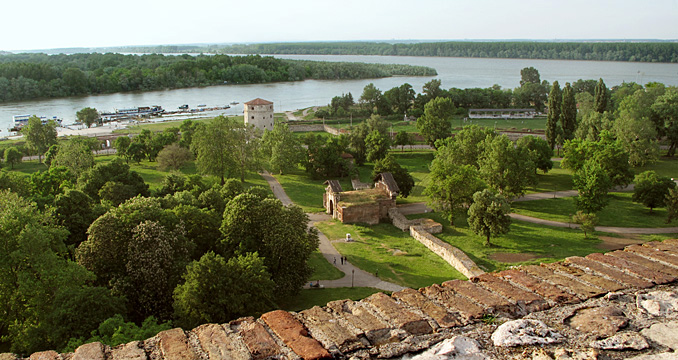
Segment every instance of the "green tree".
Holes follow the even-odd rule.
[[[309,172],[314,179],[323,178],[342,177],[348,175],[350,167],[348,161],[341,156],[347,150],[347,139],[343,137],[330,137],[325,140],[318,138],[307,143],[308,147],[308,153],[306,165],[306,171]]]
[[[76,116],[79,122],[86,125],[88,129],[96,122],[97,122],[100,117],[98,111],[94,108],[86,107],[76,112]]]
[[[364,87],[363,92],[359,100],[360,104],[369,110],[370,113],[373,113],[377,104],[377,103],[382,96],[382,91],[375,87],[372,82]]]
[[[437,98],[428,102],[424,108],[424,115],[418,118],[416,125],[420,133],[429,145],[435,146],[436,140],[448,138],[451,134],[451,122],[455,109],[451,99],[445,98]]]
[[[131,197],[138,195],[145,196],[150,195],[148,186],[137,172],[131,171],[129,165],[123,162],[122,159],[116,159],[107,163],[98,163],[93,167],[82,173],[78,179],[78,188],[84,192],[89,196],[96,201],[100,200],[99,193],[106,183],[111,182],[118,183],[128,186],[130,190]]]
[[[80,190],[72,189],[68,189],[55,197],[53,214],[58,224],[69,230],[69,234],[65,244],[71,246],[76,247],[82,242],[86,240],[87,234],[87,230],[92,222],[97,218],[97,214],[94,208],[94,202],[89,196]]]
[[[172,327],[170,322],[159,323],[155,317],[151,316],[147,318],[142,322],[141,326],[137,326],[134,322],[125,322],[123,316],[119,314],[115,314],[101,322],[96,329],[91,332],[91,336],[85,340],[85,337],[76,338],[72,338],[68,345],[64,350],[71,352],[81,345],[93,342],[99,342],[114,347],[123,344],[148,339],[158,334],[159,332],[171,329]]]
[[[535,170],[539,169],[546,173],[553,168],[553,162],[551,159],[554,154],[548,143],[540,137],[532,136],[523,136],[517,142],[517,147],[528,149],[527,150],[532,161],[535,165]]]
[[[413,103],[415,99],[416,94],[411,85],[406,83],[398,87],[395,87],[385,92],[383,96],[390,104],[393,110],[398,114],[404,114],[411,108]]]
[[[404,147],[408,145],[410,145],[410,146],[414,144],[414,136],[404,130],[400,130],[396,135],[394,139],[394,144],[395,146],[399,146],[401,147],[401,151],[404,151]]]
[[[6,163],[11,165],[11,169],[14,169],[14,166],[22,162],[22,157],[23,157],[16,147],[11,147],[6,149],[4,155],[4,159]]]
[[[667,153],[668,157],[673,157],[678,146],[678,89],[674,88],[669,88],[664,95],[659,96],[652,105],[652,110],[656,113],[659,118],[659,124],[660,134],[666,136],[669,143],[669,147]]]
[[[478,192],[473,195],[473,202],[469,208],[468,213],[468,220],[469,228],[476,234],[485,237],[485,246],[491,246],[490,240],[491,236],[508,233],[510,229],[511,219],[509,215],[511,211],[510,205],[504,196],[486,189]]]
[[[399,195],[404,198],[408,197],[414,186],[414,180],[407,170],[398,163],[392,155],[387,154],[384,158],[376,161],[372,172],[372,178],[375,179],[379,173],[390,172],[393,176],[400,190]]]
[[[592,213],[586,213],[580,210],[574,215],[572,215],[572,222],[576,224],[580,224],[580,228],[584,233],[586,239],[589,233],[593,233],[595,230],[595,226],[598,222],[598,216]]]
[[[574,138],[577,125],[577,104],[575,100],[574,92],[569,82],[568,82],[562,92],[562,98],[560,116],[560,123],[563,130],[563,136],[565,140],[568,140]]]
[[[549,146],[553,149],[556,143],[557,129],[558,123],[562,109],[561,103],[562,101],[562,93],[558,81],[554,81],[548,96],[548,109],[546,129],[546,136]]]
[[[365,140],[367,160],[373,162],[382,159],[387,155],[389,150],[391,147],[391,141],[388,136],[383,134],[376,130],[374,130],[368,134]]]
[[[613,123],[612,114],[609,112],[600,113],[593,111],[591,111],[582,117],[575,133],[575,138],[593,141],[599,141],[601,131],[605,130],[609,131],[612,130]]]
[[[520,86],[522,86],[529,83],[535,84],[539,84],[541,83],[539,71],[533,67],[528,67],[521,69],[520,73],[521,75]]]
[[[444,140],[439,142],[440,146],[445,146],[444,152],[450,153],[444,156],[449,157],[451,162],[457,165],[470,165],[478,168],[480,158],[485,149],[486,139],[493,139],[498,135],[493,129],[477,126],[479,125],[471,125],[469,126],[464,126],[454,137],[450,137]]]
[[[173,143],[164,147],[158,154],[156,160],[158,163],[158,169],[163,171],[170,170],[179,170],[183,165],[192,160],[192,154],[189,149],[182,147],[177,143]]]
[[[678,218],[678,188],[674,188],[669,190],[669,194],[667,195],[666,199],[667,219],[666,224],[671,223],[674,219]]]
[[[242,255],[256,252],[261,256],[275,284],[274,291],[275,296],[280,299],[298,292],[308,279],[312,272],[307,262],[312,252],[318,248],[319,241],[317,230],[308,227],[308,217],[298,206],[286,207],[277,199],[262,198],[252,194],[242,194],[229,201],[224,212],[224,217],[221,228],[224,248],[227,254]]]
[[[614,140],[609,132],[603,131],[598,141],[592,141],[576,139],[572,140],[566,142],[563,160],[561,162],[561,167],[576,172],[584,166],[585,162],[589,160],[597,162],[603,169],[609,177],[612,188],[616,186],[623,187],[629,185],[633,180],[634,176],[629,164],[629,155],[622,146],[619,140]]]
[[[638,167],[656,161],[659,155],[659,147],[657,141],[657,135],[656,128],[651,119],[651,115],[649,111],[654,100],[650,94],[641,89],[632,95],[625,98],[619,106],[616,120],[614,121],[613,130],[615,136],[629,154],[629,161],[631,166]]]
[[[114,141],[113,146],[116,150],[117,156],[124,158],[128,162],[130,161],[131,155],[129,151],[131,140],[128,136],[118,136]]]
[[[595,88],[594,93],[594,110],[599,113],[603,113],[608,110],[609,104],[608,106],[610,96],[609,91],[602,78],[600,78]]]
[[[221,238],[220,228],[223,212],[218,214],[215,210],[209,209],[202,209],[192,205],[182,204],[171,208],[171,210],[183,224],[186,233],[186,237],[195,245],[191,258],[196,260],[209,251],[219,251],[220,238]]]
[[[84,142],[77,139],[71,139],[60,144],[56,155],[52,161],[51,166],[63,166],[69,169],[75,177],[94,166],[94,158],[91,148]]]
[[[268,161],[268,163],[272,170],[282,174],[296,169],[303,159],[304,151],[298,139],[294,136],[287,123],[275,123],[272,131],[267,131],[263,133],[261,149],[262,154]]]
[[[56,144],[57,133],[56,128],[56,122],[50,121],[44,125],[36,115],[29,118],[27,125],[22,128],[21,132],[26,142],[28,148],[38,155],[39,159],[39,163],[42,163],[42,156],[52,145]]]
[[[577,209],[589,214],[597,212],[603,209],[609,203],[608,190],[611,186],[611,182],[607,174],[597,161],[593,160],[589,160],[584,163],[581,169],[574,173],[573,178],[574,187],[578,192],[578,196],[574,198]]]
[[[471,205],[473,201],[473,194],[486,188],[485,183],[480,179],[477,168],[471,165],[458,165],[447,156],[443,155],[440,148],[437,153],[436,157],[431,164],[430,169],[431,179],[423,193],[429,198],[428,203],[434,210],[442,212],[447,216],[452,226],[454,226],[454,213],[458,210]]]
[[[221,256],[209,251],[197,261],[193,262],[187,266],[186,272],[183,276],[184,283],[177,286],[174,292],[174,306],[177,322],[181,327],[192,328],[204,323],[224,323],[239,317],[243,316],[260,314],[274,307],[273,302],[273,290],[275,286],[264,264],[264,260],[255,253],[250,253],[231,258],[227,260]]]
[[[478,160],[480,176],[490,188],[506,196],[519,196],[523,194],[528,186],[536,184],[536,168],[535,164],[531,159],[530,153],[528,149],[516,146],[506,135],[501,135],[493,138],[486,138],[485,145],[485,150]]]
[[[676,183],[669,177],[660,176],[654,171],[651,170],[640,173],[636,178],[633,197],[632,198],[634,202],[641,203],[650,209],[650,213],[654,208],[664,206],[670,191],[671,190],[676,188]]]
[[[136,197],[110,210],[93,222],[88,231],[89,237],[77,247],[76,256],[77,262],[97,275],[96,284],[111,286],[113,293],[124,296],[133,320],[140,321],[151,315],[167,320],[172,312],[172,293],[179,281],[191,254],[192,246],[185,236],[183,226],[174,213],[169,210],[162,209],[160,199]]]
[[[50,146],[50,147],[45,154],[45,159],[44,163],[49,167],[51,166],[53,160],[55,159],[58,152],[59,146],[55,144],[55,145]]]

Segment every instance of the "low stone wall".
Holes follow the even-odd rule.
[[[421,226],[410,226],[410,235],[423,244],[432,251],[441,257],[447,262],[464,275],[469,278],[481,275],[485,273],[462,251],[439,239],[423,229]]]
[[[320,124],[317,124],[313,125],[289,125],[290,130],[293,132],[310,132],[321,131],[325,131],[324,126],[325,125]]]
[[[372,225],[378,224],[380,219],[380,207],[378,203],[374,202],[375,203],[369,203],[351,206],[338,206],[339,220],[344,223],[364,223]]]
[[[393,225],[403,231],[409,231],[411,226],[420,225],[421,219],[410,220],[405,217],[397,208],[390,209],[388,214],[391,221]]]

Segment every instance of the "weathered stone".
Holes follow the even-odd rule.
[[[649,344],[643,336],[634,332],[623,332],[614,335],[614,336],[601,340],[593,341],[591,345],[594,348],[606,350],[624,350],[628,349],[637,350],[642,350],[648,348]]]
[[[565,263],[570,263],[590,270],[596,273],[599,273],[615,280],[629,287],[642,288],[648,288],[653,286],[652,282],[625,274],[621,271],[594,261],[585,258],[574,256],[576,257],[569,257],[565,259]]]
[[[606,292],[602,289],[585,284],[574,279],[563,275],[557,274],[548,268],[536,265],[527,266],[521,267],[521,270],[539,278],[543,279],[562,287],[574,294],[581,299],[589,299],[587,298],[598,296]]]
[[[335,316],[319,307],[316,306],[310,309],[305,310],[300,313],[304,323],[313,337],[324,345],[328,349],[335,347],[340,351],[344,353],[358,349],[364,348],[367,344],[363,343],[357,336],[357,334],[341,324]]]
[[[460,326],[464,324],[459,315],[451,313],[442,307],[434,303],[418,291],[410,288],[407,288],[403,290],[392,294],[393,297],[398,300],[420,310],[425,314],[433,319],[439,326],[444,328]]]
[[[373,306],[379,314],[397,327],[406,331],[411,334],[416,335],[427,334],[432,332],[432,328],[427,321],[408,310],[389,296],[382,293],[375,293],[362,301]]]
[[[508,282],[492,274],[487,274],[487,273],[471,279],[473,281],[479,284],[493,292],[508,298],[515,302],[518,308],[522,310],[522,315],[537,311],[541,311],[549,308],[548,303],[541,297],[531,292],[526,291],[512,285]]]
[[[45,351],[33,353],[29,358],[29,360],[58,360],[60,359],[59,355],[56,351],[48,350],[50,351]]]
[[[327,307],[346,320],[350,324],[362,332],[369,340],[372,344],[376,344],[387,341],[388,336],[391,326],[375,316],[367,310],[360,304],[350,300],[339,300],[328,303]]]
[[[656,284],[664,284],[672,282],[676,280],[676,277],[652,270],[638,264],[616,257],[597,253],[586,256],[586,258],[594,261],[598,261],[624,270],[653,282]]]
[[[227,333],[222,325],[215,324],[204,324],[192,330],[197,337],[203,350],[209,357],[209,359],[222,359],[245,360],[251,359],[249,352],[240,338],[231,333]]]
[[[129,343],[118,346],[112,349],[110,357],[111,360],[146,360],[147,358],[146,352],[144,350],[141,346],[141,342],[137,341],[134,341]]]
[[[662,323],[654,324],[649,328],[641,330],[641,334],[647,338],[653,341],[662,345],[670,348],[675,351],[678,350],[678,321],[672,321],[674,322]]]
[[[637,307],[642,309],[654,316],[668,318],[673,318],[678,317],[678,293],[665,291],[656,291],[644,294],[638,294],[636,301]]]
[[[579,301],[578,298],[540,279],[528,274],[515,269],[511,269],[500,272],[496,274],[507,280],[527,288],[541,296],[553,301],[560,303],[575,303]]]
[[[597,360],[599,355],[597,349],[589,349],[585,350],[573,349],[567,349],[562,348],[554,350],[554,360]]]
[[[10,353],[0,353],[0,360],[18,360],[18,358],[16,354]]]
[[[604,307],[588,308],[578,310],[569,320],[569,325],[582,333],[591,334],[602,337],[608,337],[613,335],[621,328],[628,324],[628,320],[624,315],[622,311],[613,306],[608,306]]]
[[[507,322],[499,326],[492,335],[491,338],[495,346],[509,347],[514,346],[542,344],[549,344],[561,342],[563,340],[563,336],[549,328],[546,324],[537,320],[521,319]]]
[[[668,253],[672,255],[678,256],[678,246],[675,245],[670,243],[664,242],[651,241],[649,242],[643,243],[642,245],[647,247],[652,248]]]
[[[624,259],[624,260],[638,264],[652,270],[660,272],[672,276],[676,273],[677,269],[668,265],[647,258],[632,252],[627,251],[617,250],[617,251],[606,253],[606,255]]]
[[[288,312],[281,310],[275,310],[262,315],[261,318],[278,337],[297,354],[305,360],[311,360],[331,358],[330,354],[318,341],[308,336],[308,333],[304,326],[298,321]]]
[[[436,284],[435,284],[428,287],[421,289],[424,295],[435,300],[439,303],[444,306],[450,311],[461,314],[466,321],[479,318],[485,314],[485,310],[471,301],[456,294],[450,290],[442,287]]]
[[[661,250],[651,248],[639,245],[632,245],[625,248],[625,251],[629,251],[640,255],[646,257],[663,262],[674,267],[678,267],[678,256],[671,255],[661,251]]]
[[[188,343],[188,339],[184,331],[180,328],[175,328],[173,329],[164,331],[159,333],[157,336],[159,340],[159,347],[162,352],[164,359],[169,360],[178,359],[176,360],[187,359],[198,359],[199,357],[193,350]]]
[[[105,356],[104,347],[102,343],[98,342],[93,342],[86,344],[82,345],[75,350],[72,360],[104,360]]]
[[[462,296],[464,296],[476,302],[481,304],[492,313],[503,313],[515,316],[518,311],[517,307],[498,295],[492,293],[468,281],[454,280],[450,281],[447,281],[442,284],[443,286],[451,289],[456,293]]]
[[[541,265],[553,270],[574,276],[579,280],[593,285],[603,289],[607,292],[616,291],[623,289],[623,285],[615,281],[599,276],[587,273],[575,266],[571,266],[558,262],[554,263],[543,264]]]
[[[282,356],[283,352],[271,336],[264,327],[264,326],[250,317],[230,322],[231,326],[237,329],[254,360],[261,360],[276,356]]]
[[[480,360],[489,359],[489,357],[482,352],[478,343],[478,342],[470,338],[462,336],[456,336],[454,337],[440,342],[424,352],[415,356],[403,356],[402,360],[471,360]]]
[[[641,355],[637,356],[627,359],[628,360],[675,360],[676,358],[676,354],[672,352],[665,352],[665,353],[646,355]]]

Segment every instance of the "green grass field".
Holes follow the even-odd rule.
[[[408,232],[404,232],[389,224],[380,224],[372,226],[366,226],[354,224],[343,224],[334,220],[315,224],[331,241],[345,238],[345,233],[350,233],[355,241],[350,243],[342,242],[333,242],[334,247],[353,264],[366,271],[376,275],[381,279],[412,288],[418,288],[452,279],[465,279],[465,277],[455,269],[410,236]]]
[[[577,229],[559,228],[538,225],[525,222],[513,221],[509,233],[491,239],[491,246],[485,246],[483,237],[474,234],[468,227],[465,214],[460,214],[455,217],[455,227],[449,226],[449,221],[439,213],[424,214],[408,216],[408,218],[430,218],[443,224],[443,233],[435,235],[440,239],[462,250],[485,271],[495,271],[504,269],[510,266],[522,264],[535,264],[560,260],[573,255],[583,256],[595,252],[603,252],[596,246],[602,242],[594,238],[585,239],[583,232]],[[511,254],[528,254],[524,261],[510,262],[501,261],[497,256],[511,256]]]
[[[355,300],[359,300],[367,297],[374,293],[383,291],[374,288],[358,287],[351,288],[349,287],[341,288],[302,289],[298,294],[278,303],[280,308],[289,311],[299,311],[311,308],[315,306],[325,306],[329,301],[348,299]]]
[[[641,204],[632,202],[632,192],[614,192],[610,194],[610,202],[604,209],[597,214],[599,218],[599,225],[604,226],[636,227],[647,228],[654,228],[678,226],[675,222],[672,224],[666,224],[667,213],[665,208],[655,208],[652,212],[646,207]],[[517,202],[512,204],[513,211],[519,214],[550,220],[564,222],[569,222],[572,214],[576,213],[575,203],[573,198],[560,198],[558,199],[551,199]]]
[[[314,270],[314,272],[309,280],[331,280],[340,279],[344,277],[345,273],[338,269],[328,262],[326,258],[318,251],[314,251],[309,259],[308,263]]]

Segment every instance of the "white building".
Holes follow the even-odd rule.
[[[246,124],[252,124],[257,128],[263,130],[273,130],[274,120],[274,111],[273,102],[268,101],[260,98],[257,98],[248,102],[244,103],[244,119]]]

